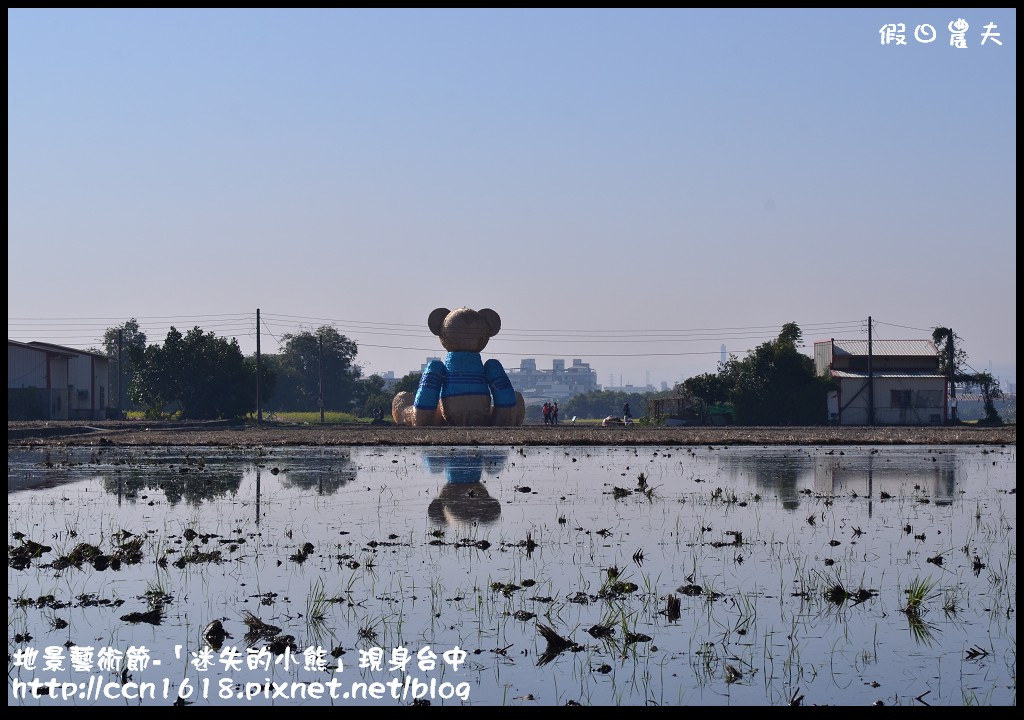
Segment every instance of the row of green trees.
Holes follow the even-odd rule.
[[[719,368],[719,373],[706,373],[689,378],[677,387],[677,391],[689,393],[703,400],[708,406],[725,403],[732,403],[736,422],[749,425],[810,425],[826,423],[826,394],[835,387],[831,378],[816,376],[812,359],[798,350],[803,333],[796,323],[786,323],[776,339],[763,343],[742,359],[732,355]]]
[[[121,334],[126,409],[142,410],[152,417],[176,411],[184,418],[199,419],[241,417],[256,410],[256,356],[244,356],[236,340],[217,336],[196,326],[183,334],[172,326],[162,344],[150,344],[135,318],[104,332],[103,348],[110,359],[111,402],[118,405],[118,338]],[[323,402],[326,409],[345,411],[368,417],[378,411],[388,416],[394,391],[385,390],[385,381],[375,374],[364,378],[356,360],[358,344],[328,325],[315,330],[283,335],[279,353],[261,355],[260,387],[264,411],[318,411],[322,368]],[[402,389],[416,388],[418,373],[402,378]]]
[[[125,407],[143,410],[153,416],[177,410],[185,418],[240,417],[256,410],[256,357],[244,357],[236,340],[217,336],[196,326],[184,334],[172,326],[162,344],[150,344],[134,318],[104,333],[103,348],[111,359],[111,401],[117,405],[117,351],[119,330],[123,345]],[[763,343],[742,359],[732,355],[716,372],[697,375],[676,386],[675,393],[697,396],[708,406],[731,403],[736,423],[752,425],[821,424],[826,422],[826,397],[835,382],[815,374],[813,361],[799,350],[803,331],[794,323],[787,323],[776,339]],[[366,416],[389,415],[393,393],[403,390],[416,391],[420,373],[409,373],[390,391],[379,376],[364,377],[356,362],[358,344],[328,325],[318,329],[283,335],[279,353],[262,355],[260,386],[265,411],[318,411],[322,367],[324,408]],[[987,372],[968,371],[967,357],[956,334],[947,328],[936,328],[932,337],[940,351],[940,369],[966,388],[977,387],[984,397],[987,423],[1001,422],[993,401],[1002,395],[998,382]],[[644,416],[649,400],[668,393],[631,394],[607,390],[582,394],[568,400],[560,410],[560,417],[600,418],[620,414],[627,402],[635,418]]]

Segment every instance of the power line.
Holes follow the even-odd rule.
[[[700,341],[743,340],[776,337],[774,332],[753,334],[712,334],[685,337],[644,335],[630,336],[612,336],[597,338],[593,336],[565,334],[558,337],[542,336],[506,336],[503,332],[500,336],[492,338],[489,342],[558,342],[569,341],[581,343],[688,342]],[[356,328],[335,327],[335,329],[351,334],[393,336],[391,337],[430,338],[433,334],[413,332],[408,333],[371,330]],[[310,326],[294,326],[271,323],[275,327],[291,330],[293,329],[302,330]],[[856,332],[855,328],[832,328],[832,330],[842,333]]]
[[[709,328],[645,330],[522,329],[504,328],[501,336],[492,339],[489,354],[508,357],[517,356],[563,357],[570,356],[601,358],[622,357],[675,357],[719,354],[720,350],[667,352],[609,353],[578,352],[579,348],[569,352],[501,351],[494,348],[495,343],[529,345],[556,343],[575,345],[649,344],[765,340],[773,339],[782,324]],[[271,313],[262,313],[261,325],[281,348],[282,342],[272,329],[313,331],[308,321],[335,323],[362,348],[394,349],[437,354],[439,349],[361,342],[359,338],[365,336],[382,336],[426,340],[435,336],[422,325],[373,321],[340,320],[332,318]],[[190,315],[144,316],[132,318],[140,322],[140,331],[157,338],[162,329],[155,326],[170,320],[183,327],[196,321],[201,330],[252,338],[255,332],[248,321],[255,315],[251,312]],[[9,318],[9,329],[24,335],[58,338],[65,342],[82,341],[102,343],[102,332],[95,335],[82,334],[90,329],[107,331],[112,328],[88,323],[103,318],[95,317],[63,318],[16,318]],[[836,332],[839,336],[857,332],[863,328],[863,320],[807,323],[799,326],[810,333]]]
[[[751,334],[735,333],[685,337],[667,336],[645,336],[641,335],[622,337],[611,336],[596,339],[591,335],[578,335],[566,334],[559,337],[537,336],[522,336],[504,337],[505,332],[491,339],[490,342],[562,342],[566,340],[582,343],[691,342],[699,341],[742,340],[757,339],[776,336],[774,332]],[[433,333],[416,331],[410,332],[370,330],[359,328],[342,328],[335,328],[354,334],[428,338],[433,337]],[[271,326],[287,329],[303,329],[311,326],[285,324],[278,322],[269,322]],[[851,332],[854,328],[837,328],[830,328],[842,332]],[[265,326],[269,321],[264,321]]]
[[[24,328],[36,328],[51,331],[82,330],[95,330],[103,332],[114,330],[123,329],[122,326],[111,327],[104,325],[63,323],[59,324],[44,324],[20,322],[9,322],[7,327]],[[241,327],[247,325],[245,320],[233,321],[203,322],[203,327]],[[139,324],[140,330],[149,327],[158,327],[155,323]],[[184,325],[191,321],[184,323],[180,322],[170,323],[161,323],[159,327],[174,325]]]
[[[226,318],[232,317],[241,318],[252,316],[254,313],[230,313],[158,316],[131,316],[129,320],[159,320],[183,318],[221,317]],[[60,321],[69,320],[75,321],[80,320],[120,320],[123,322],[127,322],[123,316],[115,317],[91,316],[83,317],[63,317],[59,318],[43,317],[8,317],[8,322],[15,320]]]
[[[781,326],[768,326],[770,331],[750,334],[750,331],[732,330],[644,331],[619,331],[612,334],[595,335],[595,331],[565,331],[554,337],[525,331],[511,332],[504,330],[492,342],[520,341],[557,342],[569,339],[579,342],[646,342],[669,341],[738,340],[774,337]],[[423,328],[409,329],[383,329],[377,326],[355,327],[339,324],[334,328],[353,333],[428,338],[434,335]],[[847,325],[832,325],[810,328],[810,332],[818,333],[827,331],[852,332],[862,327],[860,322]],[[312,327],[305,323],[273,319],[268,321],[272,326],[287,329]]]
[[[261,323],[263,327],[267,332],[273,338],[277,344],[279,349],[283,345],[278,338],[274,335],[267,325],[266,320],[261,317]]]
[[[529,353],[530,355],[548,357],[564,357],[576,354],[582,357],[644,357],[667,356],[679,356],[700,355],[719,354],[719,350],[705,351],[669,353],[610,354],[601,354],[553,353]],[[360,343],[359,347],[368,347],[417,351],[435,354],[439,352],[439,348],[416,348],[401,346],[366,344]],[[488,352],[489,355],[513,356],[520,357],[525,353],[519,352]],[[744,350],[743,352],[750,352],[750,350]]]
[[[913,330],[930,333],[935,329],[933,328],[927,329],[897,324],[895,323],[891,323],[874,319],[875,324],[881,324],[893,327],[897,327],[905,329]]]
[[[573,333],[582,332],[598,334],[649,333],[682,333],[763,330],[780,330],[783,324],[774,324],[770,325],[722,327],[718,328],[662,329],[615,329],[583,330],[578,328],[568,329],[535,329],[503,327],[502,332],[543,333]],[[322,317],[264,313],[264,317],[283,320],[287,322],[297,319],[302,320],[326,321],[340,325],[353,326],[361,325],[391,327],[404,327],[422,331],[424,324],[390,323],[386,322],[351,320]],[[863,320],[843,321],[798,324],[802,329],[807,328],[816,332],[821,330],[820,326],[859,326],[863,324]]]
[[[604,338],[608,336],[620,336],[626,339],[651,335],[666,336],[699,334],[736,335],[751,331],[780,329],[782,325],[760,325],[711,328],[667,329],[642,330],[636,329],[609,330],[557,329],[538,329],[504,328],[504,334],[522,337],[555,333],[583,338]],[[266,313],[263,317],[275,320],[274,324],[281,327],[296,326],[307,326],[302,320],[326,321],[367,332],[373,329],[409,328],[402,331],[391,330],[398,334],[402,332],[430,336],[422,324],[415,325],[377,321],[361,321]],[[199,318],[216,318],[216,320],[202,320],[206,326],[212,328],[233,328],[248,327],[253,313],[229,314],[231,313],[158,316],[140,316],[132,319],[146,321],[146,325],[152,327],[154,320],[172,320],[177,324],[183,325]],[[94,329],[107,331],[112,327],[80,322],[104,319],[96,317],[66,318],[43,318],[9,317],[8,326],[47,329]],[[848,329],[861,326],[862,320],[806,323],[800,326],[814,333],[830,329]]]

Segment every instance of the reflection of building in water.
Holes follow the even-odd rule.
[[[424,453],[424,464],[431,473],[445,473],[446,482],[429,505],[427,511],[428,518],[434,523],[455,526],[462,524],[489,524],[499,519],[501,511],[500,502],[490,496],[485,485],[481,482],[484,472],[492,476],[496,475],[506,466],[508,453],[506,449],[486,448],[468,450],[459,448],[447,451],[432,448]]]
[[[947,504],[953,500],[956,486],[954,460],[951,454],[915,456],[898,455],[887,457],[887,452],[863,456],[830,456],[817,458],[814,471],[814,490],[819,493],[836,495],[854,493],[877,498],[883,491],[894,497],[918,492],[929,497],[938,504]],[[914,485],[919,486],[920,490],[916,491]]]
[[[755,454],[748,451],[728,451],[719,456],[718,464],[731,480],[745,478],[754,483],[760,493],[766,491],[776,493],[785,509],[794,510],[800,505],[800,489],[813,486],[815,493],[829,495],[855,494],[876,499],[883,491],[895,497],[915,493],[927,496],[938,505],[952,502],[956,488],[955,457],[952,453],[894,450],[846,449],[843,456],[838,449],[829,451],[794,448],[765,448]]]

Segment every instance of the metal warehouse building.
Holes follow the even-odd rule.
[[[41,342],[23,343],[8,339],[8,419],[106,419],[109,408],[108,375],[108,358],[102,354]]]
[[[870,343],[871,371],[869,375],[869,342],[864,340],[829,340],[814,343],[815,371],[820,375],[830,375],[837,383],[839,389],[828,394],[829,421],[844,425],[870,425],[869,410],[873,396],[874,425],[912,425],[941,424],[947,421],[947,378],[939,373],[939,356],[936,346],[929,340],[878,340]]]
[[[8,420],[41,419],[68,419],[67,396],[69,353],[49,350],[8,339]]]

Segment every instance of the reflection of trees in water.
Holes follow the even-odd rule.
[[[807,459],[790,455],[764,455],[732,454],[719,457],[719,464],[724,470],[742,474],[752,479],[759,491],[769,491],[778,495],[784,509],[793,510],[799,508],[800,498],[798,489],[800,472],[809,470]]]
[[[446,481],[428,507],[427,516],[433,523],[453,525],[479,523],[484,525],[500,519],[501,510],[500,501],[490,496],[486,487],[481,481],[483,474],[496,475],[506,467],[509,450],[502,448],[458,448],[444,449],[432,448],[424,451],[424,464],[431,473],[445,473]]]
[[[240,468],[236,473],[220,470],[215,472],[205,471],[185,474],[181,474],[173,470],[168,470],[166,476],[154,476],[150,470],[144,475],[127,472],[123,472],[116,476],[103,477],[103,486],[106,491],[133,502],[138,501],[140,493],[162,491],[167,501],[171,506],[182,501],[197,505],[205,501],[211,501],[229,494],[236,495],[240,487],[243,475]]]
[[[252,458],[226,456],[215,454],[196,454],[164,453],[146,460],[145,465],[123,466],[116,475],[104,477],[102,481],[105,490],[133,502],[137,500],[140,493],[163,492],[168,502],[174,504],[184,501],[195,504],[238,493],[245,473],[253,470]],[[265,482],[273,474],[282,487],[316,492],[322,495],[333,494],[356,478],[357,471],[348,454],[315,451],[296,455],[284,454],[260,457],[259,462]]]
[[[328,475],[323,473],[295,474],[290,472],[281,474],[278,479],[282,487],[313,491],[320,495],[332,495],[356,478],[356,471],[353,469],[348,471],[335,472]]]
[[[768,465],[755,465],[754,478],[758,488],[771,489],[777,493],[784,509],[789,510],[796,510],[799,506],[798,478],[802,465],[795,458],[774,458],[772,463]]]
[[[352,463],[350,455],[339,453],[335,450],[313,450],[300,454],[276,455],[262,459],[261,464],[264,477],[278,467],[277,479],[282,487],[315,492],[320,495],[334,494],[347,484],[355,480],[357,475],[357,466]]]

